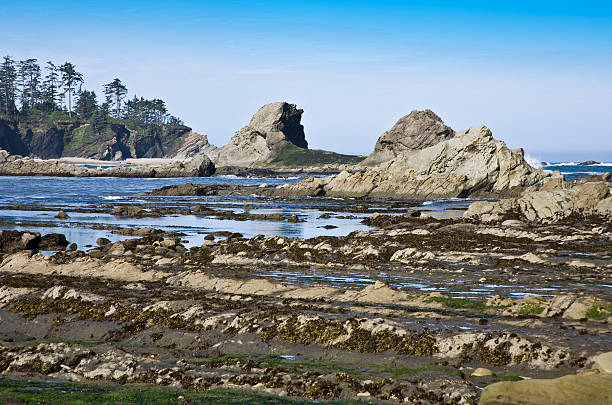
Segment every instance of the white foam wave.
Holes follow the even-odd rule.
[[[103,199],[108,200],[119,200],[123,198],[124,197],[119,196],[107,195],[109,196],[104,196]]]
[[[531,166],[535,168],[540,168],[544,165],[542,165],[542,161],[540,158],[533,156],[528,153],[525,153],[524,157],[528,164]]]

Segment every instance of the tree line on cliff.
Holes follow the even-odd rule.
[[[0,64],[0,118],[10,121],[26,122],[50,117],[54,120],[90,122],[98,131],[110,122],[121,121],[132,126],[145,127],[159,127],[163,125],[183,125],[182,121],[176,117],[169,114],[164,101],[160,99],[149,100],[136,96],[126,101],[127,88],[118,77],[104,85],[105,100],[99,104],[95,92],[85,89],[83,76],[71,62],[66,62],[60,65],[50,61],[41,67],[36,58],[16,61],[9,56],[4,56]]]

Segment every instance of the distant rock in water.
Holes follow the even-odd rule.
[[[302,109],[298,109],[295,104],[291,104],[284,102],[277,102],[262,106],[255,114],[248,125],[237,131],[228,144],[220,149],[215,162],[217,166],[248,166],[265,162],[279,155],[283,149],[290,145],[294,145],[300,148],[309,148],[304,133],[304,128],[301,124]]]
[[[379,164],[393,159],[401,153],[410,150],[414,150],[423,149],[434,145],[440,142],[451,138],[455,135],[455,131],[443,123],[442,119],[430,110],[429,109],[422,111],[414,110],[409,114],[399,119],[395,125],[381,136],[376,143],[374,150],[361,164],[370,166]]]
[[[110,177],[133,178],[161,178],[184,177],[204,177],[213,175],[216,167],[204,153],[197,154],[189,160],[183,161],[173,161],[169,163],[160,165],[120,166],[103,169],[99,167],[94,169],[61,162],[57,160],[48,160],[42,161],[29,158],[22,158],[14,159],[14,155],[9,155],[4,151],[0,151],[0,176],[46,176],[69,177]]]
[[[590,160],[587,161],[579,163],[579,165],[584,165],[582,166],[588,165],[586,166],[590,165],[594,165],[599,164],[601,163],[596,161]]]
[[[494,139],[490,130],[484,126],[476,126],[460,133],[452,138],[420,150],[408,150],[400,154],[390,162],[354,174],[344,171],[332,178],[309,178],[295,185],[284,185],[276,188],[281,195],[303,195],[337,197],[415,199],[458,197],[517,195],[530,186],[535,186],[552,177],[550,173],[531,167],[525,160],[522,149],[514,150],[508,149],[504,142]]]

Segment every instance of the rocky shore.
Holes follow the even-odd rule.
[[[569,390],[573,403],[604,404],[610,397],[612,334],[612,304],[607,290],[596,286],[610,283],[612,229],[609,221],[579,220],[573,216],[548,224],[524,220],[483,221],[466,214],[466,218],[436,220],[417,211],[395,212],[374,214],[365,219],[376,230],[355,232],[345,237],[292,238],[231,236],[226,239],[209,238],[202,246],[186,249],[179,238],[155,232],[121,242],[99,241],[99,246],[86,252],[67,249],[60,237],[42,236],[34,232],[4,231],[0,234],[0,271],[1,367],[4,378],[42,379],[78,383],[105,381],[112,384],[143,386],[150,384],[192,392],[215,388],[238,389],[263,394],[317,400],[337,399],[385,403],[460,404],[508,404],[520,397],[526,404],[550,404]],[[429,283],[486,285],[521,284],[533,288],[557,286],[548,297],[522,294],[515,286],[485,300],[438,292],[426,293],[418,287],[394,285],[393,278],[401,273]],[[287,283],[283,275],[306,274],[313,268],[332,279],[341,275],[384,275],[382,279],[363,286],[337,285],[324,277],[313,283],[307,278]],[[45,239],[62,242],[53,256],[37,253]],[[276,274],[276,278],[260,277],[264,273]]]
[[[158,165],[116,166],[105,168],[100,167],[92,168],[62,162],[58,160],[40,160],[11,155],[0,149],[0,176],[44,176],[67,177],[111,177],[134,178],[158,178],[181,177],[193,177],[212,176],[215,171],[214,165],[206,155],[200,154],[186,161],[175,161],[170,163]]]

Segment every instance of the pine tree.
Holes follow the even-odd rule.
[[[16,112],[15,97],[17,73],[14,61],[8,55],[3,58],[3,62],[0,66],[0,91],[1,93],[3,110],[6,116],[10,116]]]
[[[61,102],[61,97],[58,88],[60,84],[60,72],[59,67],[52,62],[48,61],[46,66],[47,72],[43,83],[44,87],[44,99],[45,103],[49,104],[50,108],[52,111],[56,109],[60,106]]]
[[[34,108],[35,105],[39,98],[40,92],[39,85],[40,87],[40,76],[41,78],[40,66],[36,63],[37,59],[29,59],[19,62],[19,75],[18,82],[21,88],[21,106],[22,110],[28,108]]]
[[[85,120],[89,120],[98,110],[97,100],[95,92],[85,90],[80,93],[78,99],[75,104],[75,113],[81,118]]]
[[[104,90],[106,97],[106,101],[110,104],[115,103],[115,108],[116,118],[121,118],[121,103],[127,93],[127,87],[122,83],[120,79],[116,78],[111,82],[104,85]]]
[[[82,85],[84,81],[81,73],[80,73],[75,70],[75,67],[72,63],[66,62],[59,68],[62,74],[62,84],[68,96],[68,109],[69,117],[72,118],[72,96],[77,84]]]

